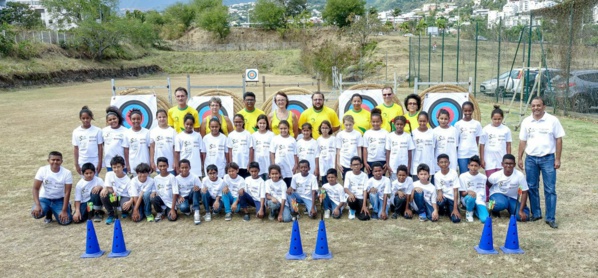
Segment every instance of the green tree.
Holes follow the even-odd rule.
[[[27,4],[16,2],[8,2],[5,8],[0,9],[0,24],[7,24],[22,27],[27,29],[31,29],[37,27],[43,26],[40,14],[38,13]]]
[[[262,28],[269,30],[274,30],[286,27],[285,7],[275,0],[258,0],[253,10],[251,18],[255,21],[259,23]]]
[[[119,0],[43,0],[42,4],[54,17],[55,22],[64,27],[69,23],[79,24],[79,22],[90,19],[105,22],[109,21],[111,17],[115,16]]]
[[[194,21],[196,16],[196,9],[190,5],[187,5],[179,2],[166,8],[164,12],[164,16],[168,22],[176,24],[182,24],[186,30],[188,29]]]
[[[110,48],[118,46],[119,43],[124,36],[122,30],[122,26],[118,26],[120,22],[113,21],[105,23],[99,23],[94,19],[90,18],[79,22],[78,26],[75,30],[75,34],[91,57],[99,62],[103,60],[105,51]]]
[[[281,5],[285,7],[285,15],[290,18],[290,17],[294,17],[301,14],[302,13],[307,10],[307,0],[277,0]]]
[[[403,11],[399,8],[394,8],[396,9],[393,9],[392,13],[393,17],[398,17],[402,12]]]
[[[370,41],[369,39],[372,34],[379,32],[383,30],[383,25],[376,15],[368,13],[364,16],[351,16],[350,19],[351,24],[345,28],[347,32],[351,39],[358,43],[362,50],[363,50]]]
[[[342,28],[343,27],[350,25],[349,19],[351,15],[364,15],[365,11],[365,0],[328,0],[326,4],[325,8],[322,14],[323,19],[329,24],[335,25]]]
[[[199,15],[198,20],[199,27],[211,32],[217,34],[220,39],[224,39],[230,32],[230,28],[228,20],[228,7],[221,5],[219,6],[213,7],[206,10]]]
[[[445,17],[441,16],[442,17],[437,18],[435,24],[439,29],[444,30],[447,28],[448,21]]]

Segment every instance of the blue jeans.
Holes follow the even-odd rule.
[[[270,200],[266,201],[268,208],[270,208],[270,214],[274,216],[276,219],[278,216],[279,211],[281,208],[281,203],[279,202],[275,203]],[[289,207],[285,206],[284,205],[283,212],[283,222],[288,222],[292,221],[291,213]]]
[[[62,210],[64,203],[64,198],[51,199],[43,198],[39,198],[40,203],[42,212],[39,216],[34,218],[38,219],[44,217],[51,211],[58,223],[62,225],[69,225],[72,221],[72,216],[71,209],[70,205],[67,205],[67,209],[68,221],[66,222],[61,222],[59,216]]]
[[[397,195],[395,195],[390,206],[394,207],[393,208],[394,213],[398,215],[402,215],[405,219],[410,219],[413,217],[409,217],[403,213],[405,212],[406,206],[409,206],[408,202],[407,204],[407,199],[408,195],[406,195],[402,198],[401,198]],[[388,203],[387,206],[389,206]]]
[[[232,205],[238,198],[234,198],[230,192],[226,193],[223,193],[221,198],[224,205],[225,211],[225,213],[231,213],[232,211],[231,207]],[[240,206],[237,206],[236,210],[234,211],[235,213],[239,212],[240,208]]]
[[[151,200],[151,191],[145,191],[142,197],[143,203],[143,208],[145,216],[148,216],[152,214],[151,205],[152,205]],[[140,207],[141,209],[141,206]]]
[[[451,221],[454,223],[459,223],[461,218],[457,218],[456,216],[451,215],[455,207],[454,204],[454,200],[449,199],[443,196],[443,200],[437,203],[439,209],[439,213],[441,213],[446,215],[450,217]],[[458,207],[457,208],[458,213],[460,213]]]
[[[238,199],[240,208],[245,209],[251,206],[255,207],[256,209],[256,213],[258,212],[261,207],[261,202],[259,201],[255,201],[252,196],[248,193],[244,191],[243,194],[244,195],[239,195]]]
[[[317,208],[314,205],[314,209],[316,212],[316,214],[312,215],[311,214],[311,210],[312,204],[313,204],[311,199],[302,198],[299,194],[295,193],[291,193],[293,194],[288,195],[286,200],[289,207],[290,209],[291,205],[291,201],[294,200],[296,200],[298,204],[304,204],[306,208],[310,214],[310,217],[313,217],[317,215]]]
[[[423,193],[414,192],[414,201],[418,208],[418,214],[423,215],[421,214],[425,214],[428,219],[432,221],[432,214],[434,210],[433,206],[427,203],[424,199],[424,193],[422,192]]]
[[[82,202],[81,201],[79,210],[81,215],[81,222],[83,222],[87,220],[90,216],[87,210],[88,202],[92,202],[93,204],[91,209],[98,211],[102,209],[102,203],[100,198],[99,193],[97,194],[90,194],[90,200],[87,202]]]
[[[179,210],[184,213],[189,213],[191,212],[191,208],[190,204],[192,205],[193,209],[194,210],[199,211],[200,207],[201,191],[195,191],[191,190],[189,194],[187,196],[183,196],[185,200],[180,204],[178,206]]]
[[[494,212],[499,212],[506,209],[510,215],[516,215],[517,221],[521,221],[518,211],[519,211],[520,204],[517,200],[500,193],[495,193],[490,196],[490,200],[494,202],[494,208],[491,210]],[[529,220],[529,209],[526,207],[524,207],[524,212]]]
[[[334,211],[337,207],[338,205],[331,200],[330,199],[328,195],[327,194],[323,202],[322,206],[324,210],[330,210],[333,218],[336,219],[340,219],[340,218],[342,215],[343,206],[339,208],[339,213],[338,215],[334,215]]]
[[[372,205],[373,209],[373,213],[375,213],[379,216],[377,217],[381,217],[381,215],[383,207],[383,200],[380,200],[379,198],[379,194],[381,193],[370,193],[368,194],[370,203]],[[385,209],[386,214],[388,215],[389,207],[388,203]]]
[[[171,208],[166,207],[166,208],[164,211],[161,206],[165,206],[165,204],[162,199],[159,195],[156,195],[155,197],[150,200],[156,211],[156,212],[160,213],[163,211],[166,215],[168,220],[171,221],[175,221],[177,220],[176,216],[175,218],[171,218],[170,214]]]
[[[459,173],[461,174],[469,171],[468,167],[469,161],[470,158],[458,158],[458,163]]]
[[[468,195],[463,198],[466,208],[467,211],[473,211],[474,213],[479,219],[481,223],[485,223],[485,222],[489,215],[486,205],[476,204],[476,198],[475,198]]]
[[[213,207],[215,200],[209,193],[209,192],[204,193],[206,194],[202,194],[202,201],[207,214],[208,213],[210,212],[210,208],[214,208]],[[213,210],[213,213],[218,214],[220,211],[224,206],[224,204],[221,197],[219,203],[219,207],[217,210]]]
[[[546,221],[555,221],[556,206],[557,202],[556,185],[556,170],[554,167],[555,158],[553,153],[542,157],[530,156],[526,156],[525,165],[526,178],[529,188],[529,196],[532,215],[535,217],[541,217],[542,215],[540,203],[539,188],[539,184],[540,172],[542,176],[544,187],[545,202],[546,208]]]

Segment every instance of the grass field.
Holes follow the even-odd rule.
[[[0,146],[5,161],[0,168],[1,247],[4,259],[0,260],[3,277],[123,276],[248,276],[252,277],[301,276],[387,277],[400,275],[415,276],[497,276],[554,276],[595,277],[598,273],[595,255],[598,244],[596,216],[598,210],[592,204],[598,196],[598,187],[593,179],[595,143],[598,132],[593,122],[561,117],[566,133],[562,155],[563,167],[559,170],[557,184],[559,199],[557,214],[558,230],[551,229],[542,221],[518,224],[520,244],[527,254],[483,256],[476,253],[473,248],[479,241],[483,225],[477,222],[454,224],[444,217],[438,223],[398,220],[360,222],[346,220],[346,213],[341,220],[327,219],[328,243],[334,257],[331,261],[288,261],[283,258],[288,249],[292,225],[256,220],[244,222],[235,214],[233,221],[225,222],[222,216],[194,227],[192,217],[181,217],[177,222],[133,223],[128,219],[122,222],[127,248],[133,251],[130,256],[122,259],[78,259],[85,249],[85,224],[61,227],[55,223],[47,225],[30,217],[32,179],[38,167],[46,164],[47,153],[52,150],[61,151],[65,157],[63,166],[74,171],[71,141],[71,131],[80,124],[77,116],[81,106],[88,105],[96,113],[94,125],[104,127],[104,109],[109,104],[110,82],[96,82],[69,86],[38,88],[0,93],[1,128],[4,134]],[[304,252],[313,252],[316,240],[318,221],[302,218],[300,224]],[[110,252],[113,228],[102,223],[94,224],[101,248]],[[496,248],[503,245],[509,218],[494,219],[494,244]],[[238,75],[205,76],[192,76],[201,83],[209,84],[237,82]],[[119,81],[121,85],[155,84],[164,80],[166,76],[154,76],[139,79]],[[491,103],[481,100],[482,125],[488,124]],[[306,76],[271,76],[270,81],[309,80]],[[172,76],[173,86],[184,85],[185,76]],[[517,151],[517,132],[514,132],[513,153]],[[398,92],[401,99],[412,90],[405,89]],[[277,89],[269,88],[268,95]]]

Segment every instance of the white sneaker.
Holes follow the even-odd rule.
[[[467,211],[466,214],[466,218],[467,222],[474,222],[474,217],[473,219],[474,212],[472,211]]]
[[[161,212],[159,213],[157,213],[155,218],[155,222],[157,222],[161,221],[163,217],[163,213]]]
[[[201,223],[201,219],[199,210],[196,210],[194,213],[194,221],[195,225],[199,225]]]
[[[354,210],[350,210],[348,217],[348,219],[352,220],[355,219],[355,212]]]
[[[324,214],[324,218],[328,219],[329,217],[330,219],[331,211],[329,210],[325,210]]]
[[[211,221],[211,213],[209,212],[207,212],[204,217],[205,221],[207,222]]]

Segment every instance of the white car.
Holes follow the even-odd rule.
[[[514,69],[511,71],[504,72],[499,75],[498,82],[496,78],[484,81],[480,85],[480,92],[489,95],[494,95],[496,91],[497,87],[502,91],[506,90],[508,87],[511,91],[514,86],[514,81],[517,77],[521,69]]]

